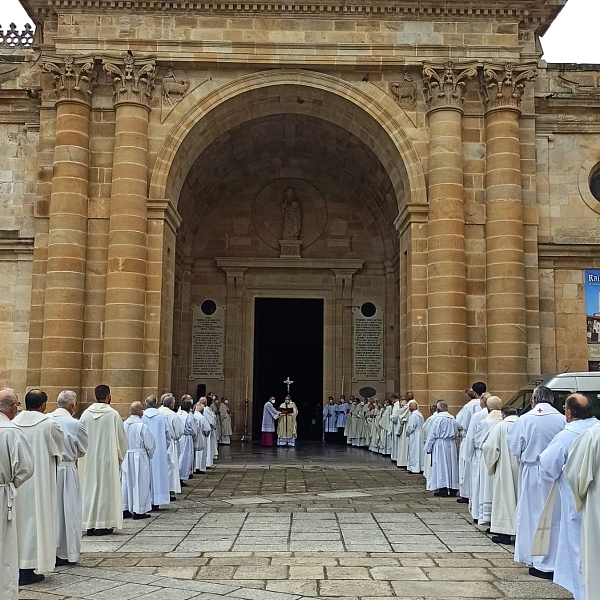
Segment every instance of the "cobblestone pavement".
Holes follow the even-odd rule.
[[[178,501],[144,521],[126,521],[124,531],[102,538],[84,538],[80,565],[60,568],[41,584],[21,590],[21,600],[87,599],[92,600],[190,600],[302,600],[309,598],[360,600],[394,597],[406,600],[512,598],[555,599],[572,596],[552,583],[530,578],[525,567],[512,561],[512,547],[493,544],[484,530],[473,525],[465,507],[450,499],[435,499],[424,490],[423,479],[396,467],[387,460],[359,450],[339,448],[325,451],[329,460],[323,461],[319,445],[302,451],[287,451],[282,461],[271,460],[283,450],[242,452],[237,448],[222,450],[217,467],[205,475],[195,475]]]

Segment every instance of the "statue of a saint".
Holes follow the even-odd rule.
[[[294,190],[291,187],[285,190],[284,200],[282,205],[283,227],[282,239],[298,239],[301,227],[301,222],[302,218],[301,213],[301,208],[299,202],[296,198]]]

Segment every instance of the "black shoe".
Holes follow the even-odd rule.
[[[436,497],[448,497],[448,488],[441,488],[432,494]]]
[[[491,541],[498,544],[503,544],[507,545],[511,544],[511,536],[507,534],[499,534],[492,536]]]
[[[188,484],[183,481],[180,481],[180,484],[182,488],[185,487],[189,487]]]
[[[488,527],[485,531],[486,534],[491,534],[491,529]]]
[[[476,525],[478,524],[478,520],[477,519],[473,519],[473,523]]]
[[[95,529],[93,528],[89,528],[91,529],[87,529],[86,535],[89,537],[94,536],[95,532]]]
[[[170,502],[174,502],[178,500],[177,499],[176,495],[170,495]]]
[[[202,472],[198,469],[196,469],[195,472],[195,474],[199,474]]]
[[[451,489],[449,491],[449,497],[456,497],[459,490]]]
[[[151,511],[154,512],[159,512],[160,510],[160,509],[159,505],[152,505],[151,507]]]
[[[69,559],[63,559],[57,556],[55,562],[55,566],[65,566],[69,564],[70,564],[68,560]]]
[[[132,517],[132,513],[130,511],[126,510],[124,510],[123,513],[123,519],[133,518]]]
[[[144,513],[139,514],[135,513],[133,515],[133,520],[137,520],[151,518],[151,515]]]
[[[189,478],[189,479],[193,479],[193,474],[190,473]]]
[[[545,572],[537,569],[533,567],[529,567],[529,575],[542,579],[551,580],[553,579],[554,572]]]
[[[112,534],[114,530],[114,528],[101,528],[99,529],[95,529],[93,536],[104,536]]]
[[[468,504],[469,502],[469,498],[468,498],[461,497],[456,500],[458,504],[459,503],[463,504]]]
[[[42,582],[45,578],[44,575],[34,573],[34,569],[19,569],[19,581],[18,583],[19,587]]]

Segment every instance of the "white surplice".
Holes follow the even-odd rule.
[[[151,480],[151,461],[156,449],[156,438],[146,423],[137,415],[132,415],[125,421],[124,426],[128,441],[127,449],[121,469],[121,489],[123,510],[138,514],[144,514],[150,511],[152,507]]]
[[[120,467],[127,449],[127,439],[120,414],[105,403],[94,403],[84,411],[80,419],[88,434],[88,452],[79,462],[80,475],[83,503],[83,529],[123,528],[123,517],[120,478]]]
[[[491,429],[487,438],[483,445],[483,456],[489,475],[493,475],[493,486],[491,520],[490,528],[493,533],[509,535],[514,534],[515,517],[518,494],[519,466],[518,460],[509,451],[507,441],[507,434],[517,420],[517,415],[507,417]]]
[[[398,413],[398,418],[395,424],[395,434],[398,438],[397,445],[396,465],[400,467],[407,467],[408,451],[408,440],[406,428],[410,412],[407,404],[403,407],[400,407]]]
[[[469,509],[473,519],[477,519],[479,504],[479,460],[480,456],[476,453],[475,442],[475,438],[478,426],[482,420],[487,418],[488,413],[488,409],[484,408],[472,416],[470,421],[469,428],[466,437],[462,440],[460,452],[464,452],[465,459],[469,464],[469,468],[464,470],[465,478],[468,474],[470,478],[469,489]],[[460,468],[459,470],[459,491],[460,489]]]
[[[207,422],[209,423],[211,430],[210,434],[206,441],[207,443],[205,447],[206,461],[206,468],[214,466],[214,461],[217,455],[216,428],[216,417],[210,406],[206,406],[204,410],[203,415]]]
[[[34,475],[35,460],[32,448],[20,428],[9,420],[6,415],[0,412],[0,563],[0,582],[2,582],[2,591],[6,600],[18,600],[18,561],[16,515],[18,508],[18,496],[21,492],[16,490]]]
[[[219,408],[219,417],[221,425],[221,436],[219,440],[219,444],[228,445],[231,443],[232,427],[232,421],[231,416],[228,405],[222,402]]]
[[[348,402],[343,402],[336,406],[336,425],[337,429],[345,429],[347,421],[347,414],[349,406]]]
[[[31,447],[35,458],[35,466],[34,475],[22,485],[17,501],[17,522],[18,560],[20,569],[34,569],[41,573],[54,571],[56,557],[56,542],[57,492],[56,471],[64,452],[63,435],[58,425],[46,415],[35,411],[21,411],[12,422],[20,428]]]
[[[392,445],[393,425],[391,420],[392,406],[390,404],[384,408],[380,417],[379,424],[381,429],[380,440],[380,452],[388,457],[391,453]]]
[[[432,464],[427,490],[435,490],[445,488],[458,490],[458,461],[456,439],[458,428],[455,418],[447,412],[441,412],[433,422],[428,434],[425,446],[426,453],[431,454]]]
[[[422,436],[423,440],[422,449],[422,453],[423,475],[426,481],[426,489],[430,491],[429,482],[431,471],[431,463],[432,459],[430,455],[425,452],[425,446],[429,432],[433,424],[435,417],[436,419],[439,413],[435,412],[426,420],[423,426]]]
[[[156,444],[156,449],[150,461],[151,473],[152,504],[157,506],[170,504],[170,488],[168,458],[168,448],[170,444],[170,440],[169,425],[166,417],[159,412],[157,408],[146,408],[142,417],[142,422],[146,424],[154,436]]]
[[[531,553],[533,540],[539,519],[553,483],[542,471],[540,467],[539,456],[547,447],[556,434],[563,429],[566,423],[565,417],[549,404],[540,402],[529,412],[519,418],[508,433],[507,439],[509,450],[521,462],[521,472],[519,484],[519,494],[516,513],[515,530],[516,535],[514,560],[548,573],[554,570],[555,553],[542,557],[534,557]]]
[[[461,432],[463,443],[461,443],[459,451],[459,493],[462,498],[470,498],[471,482],[471,465],[466,456],[466,447],[464,443],[469,430],[471,420],[473,415],[481,411],[480,399],[473,399],[466,403],[456,416],[457,423]]]
[[[357,406],[355,402],[349,403],[348,408],[346,414],[346,424],[344,430],[344,435],[347,439],[347,444],[352,445],[355,437],[355,430],[354,413]]]
[[[169,427],[170,441],[167,453],[168,462],[169,484],[170,491],[176,494],[181,493],[181,488],[179,474],[179,465],[180,439],[183,434],[183,424],[177,413],[165,406],[158,407],[158,410],[167,420]]]
[[[573,494],[563,474],[563,468],[568,458],[570,448],[580,435],[598,423],[596,418],[576,420],[566,424],[565,429],[557,434],[540,456],[540,465],[542,470],[550,479],[555,480],[558,492],[552,505],[547,502],[537,528],[550,526],[548,538],[549,545],[548,550],[558,557],[568,557],[568,560],[559,559],[555,562],[553,581],[571,592],[576,600],[586,600],[581,573],[580,551],[581,535],[581,514],[576,512]],[[557,510],[560,516],[559,526],[552,531],[552,523],[556,524],[556,519],[552,518]]]
[[[206,473],[207,463],[207,458],[209,449],[211,430],[210,423],[201,412],[197,410],[192,414],[198,424],[198,434],[195,447],[195,458],[194,463],[195,469],[202,473]]]
[[[600,570],[598,566],[598,558],[600,554],[600,488],[598,484],[600,480],[600,425],[595,425],[580,436],[572,446],[568,459],[564,468],[564,476],[573,492],[576,510],[582,513],[581,532],[581,565],[584,589],[587,593],[587,600],[598,600],[600,591]]]
[[[179,458],[179,476],[181,481],[188,481],[194,467],[194,457],[196,441],[198,437],[198,422],[191,413],[179,409],[178,416],[182,424],[183,430],[183,434],[180,439]]]
[[[423,457],[423,448],[422,433],[424,422],[423,416],[419,410],[411,412],[406,426],[406,430],[408,441],[407,470],[413,473],[420,473],[423,469],[422,459]]]
[[[87,431],[81,422],[73,417],[66,409],[60,407],[48,415],[60,428],[63,434],[64,448],[62,459],[57,471],[57,505],[58,523],[56,556],[72,563],[77,562],[80,554],[82,534],[82,502],[80,484],[76,461],[83,457],[87,451],[88,441]]]
[[[336,404],[328,404],[323,407],[323,411],[324,433],[337,433],[337,425]]]
[[[474,441],[476,461],[478,465],[478,504],[474,518],[477,519],[479,525],[490,523],[491,518],[494,483],[494,478],[489,473],[483,457],[483,446],[489,434],[493,428],[502,422],[501,410],[491,410],[485,419],[480,420],[475,435]]]

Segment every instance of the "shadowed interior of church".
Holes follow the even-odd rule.
[[[283,382],[289,376],[293,383],[290,388],[291,395],[298,408],[298,436],[300,440],[321,441],[322,435],[323,341],[323,301],[319,299],[305,299],[257,298],[255,305],[254,373],[253,434],[254,439],[260,439],[263,405],[272,394],[276,397],[276,408],[284,399],[288,388]]]

